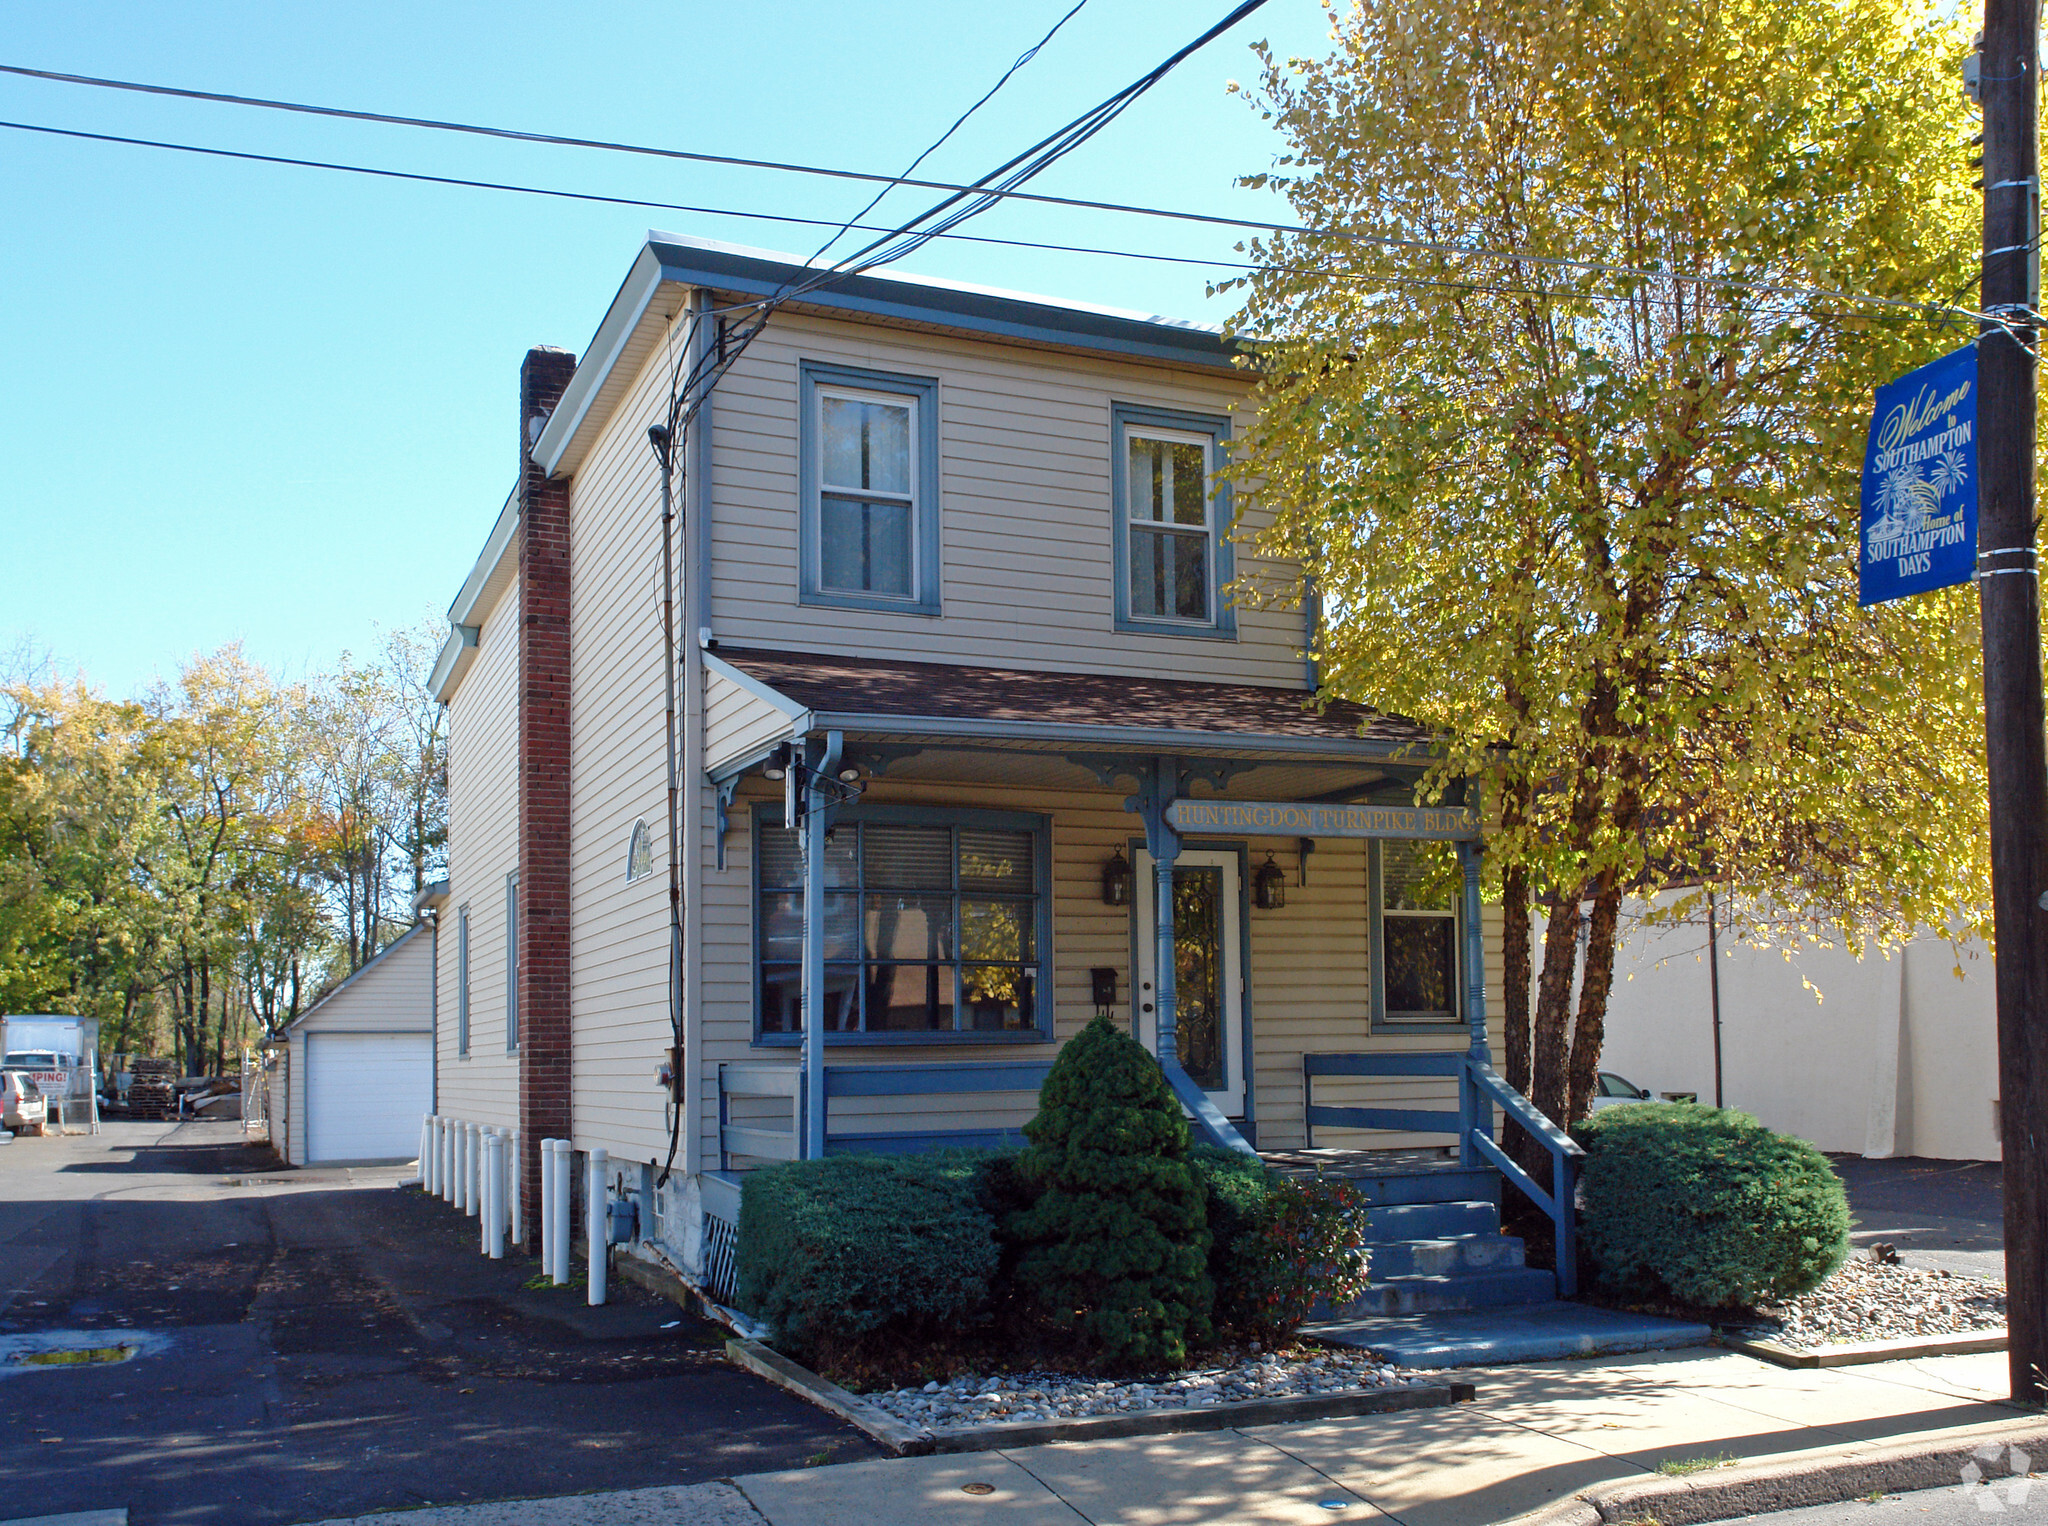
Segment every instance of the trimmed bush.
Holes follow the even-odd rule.
[[[1689,1105],[1629,1104],[1598,1112],[1575,1131],[1587,1154],[1582,1176],[1584,1210],[1579,1240],[1601,1288],[1622,1297],[1667,1297],[1706,1308],[1742,1307],[1808,1292],[1838,1268],[1848,1253],[1849,1215],[1843,1186],[1819,1151],[1805,1141],[1776,1134],[1747,1114]]]
[[[799,1357],[896,1345],[938,1332],[952,1333],[986,1318],[999,1257],[994,1220],[982,1203],[987,1152],[955,1150],[907,1156],[843,1156],[781,1164],[751,1171],[744,1177],[739,1227],[738,1296],[741,1306],[776,1329],[778,1343]]]
[[[1009,1219],[1006,1230],[1021,1246],[1016,1280],[1055,1325],[1080,1337],[1085,1360],[1100,1368],[1157,1369],[1184,1365],[1189,1346],[1209,1339],[1212,1293],[1206,1266],[1210,1246],[1202,1186],[1188,1160],[1189,1136],[1180,1108],[1158,1064],[1142,1046],[1103,1016],[1062,1047],[1040,1092],[1039,1111],[1023,1130],[1031,1144],[1016,1160],[1017,1175],[1036,1200]]]
[[[1319,1297],[1336,1306],[1357,1297],[1368,1284],[1369,1253],[1365,1243],[1366,1203],[1357,1189],[1344,1181],[1289,1177],[1240,1152],[1199,1144],[1190,1155],[1204,1186],[1206,1211],[1212,1242],[1208,1267],[1215,1292],[1214,1322],[1220,1332],[1240,1338],[1278,1338],[1307,1321]]]

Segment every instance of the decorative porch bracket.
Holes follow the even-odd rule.
[[[802,1159],[819,1159],[826,1153],[826,1094],[824,1074],[824,929],[826,836],[837,816],[838,792],[832,788],[843,747],[843,733],[831,730],[822,741],[807,739],[803,745],[803,767],[791,767],[786,778],[786,820],[794,821],[801,813],[804,827],[800,838],[804,878],[801,983],[803,1031],[800,1056],[804,1117]],[[796,811],[801,793],[802,812]]]
[[[716,813],[716,869],[721,872],[727,869],[727,839],[730,812],[742,775],[734,774],[715,783]]]
[[[1191,1114],[1200,1133],[1210,1144],[1256,1156],[1256,1152],[1178,1061],[1175,983],[1176,947],[1174,869],[1180,850],[1180,836],[1167,822],[1168,809],[1179,792],[1183,776],[1179,759],[1157,756],[1141,774],[1141,793],[1126,798],[1125,809],[1141,816],[1154,872],[1156,952],[1154,963],[1157,1062],[1176,1095]]]

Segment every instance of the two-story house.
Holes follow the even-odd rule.
[[[1491,1204],[1498,1192],[1493,1108],[1517,1105],[1483,1063],[1498,1010],[1497,926],[1479,900],[1477,802],[1416,807],[1423,733],[1348,704],[1314,702],[1314,614],[1249,544],[1261,510],[1218,476],[1251,387],[1229,341],[1207,327],[897,275],[863,274],[783,305],[744,351],[731,348],[755,307],[807,273],[786,258],[651,234],[583,357],[534,350],[522,371],[518,482],[457,599],[434,687],[450,712],[451,870],[440,916],[438,1094],[442,1116],[516,1130],[524,1200],[537,1202],[541,1139],[608,1151],[616,1190],[642,1196],[648,1234],[691,1276],[721,1292],[743,1170],[765,1159],[1015,1138],[1059,1043],[1105,1011],[1155,1050],[1203,1136],[1289,1160],[1311,1147],[1361,1177],[1382,1202]],[[650,442],[679,376],[723,367],[723,378],[670,451],[675,518],[665,561],[661,456]],[[1551,1281],[1494,1256],[1485,1300],[1549,1296]],[[678,778],[677,852],[670,852],[670,760]]]

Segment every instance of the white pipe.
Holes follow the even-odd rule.
[[[557,1141],[555,1166],[556,1182],[554,1206],[556,1217],[554,1281],[557,1286],[567,1284],[571,1279],[572,1262],[573,1208],[572,1174],[573,1168],[573,1141],[566,1138]]]
[[[448,1202],[458,1215],[464,1211],[464,1192],[466,1173],[464,1161],[466,1142],[466,1131],[460,1119],[451,1119],[449,1123],[451,1183]]]
[[[506,1224],[503,1212],[507,1130],[493,1129],[487,1141],[487,1195],[489,1206],[486,1218],[487,1229],[485,1249],[490,1259],[501,1260],[505,1257]]]
[[[437,1153],[437,1195],[446,1203],[452,1204],[454,1189],[453,1153],[453,1139],[450,1119],[444,1116],[437,1119],[438,1144]]]
[[[493,1179],[492,1152],[497,1130],[492,1126],[479,1124],[477,1143],[477,1211],[480,1254],[489,1255],[493,1228],[497,1218],[497,1197],[498,1183]]]
[[[508,1214],[510,1240],[515,1247],[526,1242],[521,1156],[522,1131],[513,1129],[508,1131],[508,1144],[506,1170],[509,1197]]]
[[[458,1214],[467,1214],[469,1210],[469,1196],[471,1185],[470,1159],[472,1134],[470,1126],[462,1120],[456,1120],[453,1125],[455,1140],[456,1185],[453,1205]]]
[[[588,1238],[588,1302],[592,1307],[606,1303],[607,1231],[608,1204],[607,1197],[608,1152],[601,1148],[593,1148],[589,1153],[587,1234]]]
[[[553,1177],[552,1166],[555,1140],[545,1137],[539,1144],[539,1175],[540,1203],[539,1207],[541,1271],[551,1275],[553,1266]]]
[[[427,1147],[429,1127],[429,1121],[426,1115],[422,1115],[419,1132],[415,1184],[424,1189],[429,1175],[429,1152]]]
[[[465,1125],[466,1143],[465,1213],[473,1218],[481,1215],[482,1159],[482,1124],[469,1122]]]

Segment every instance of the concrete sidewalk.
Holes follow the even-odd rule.
[[[1550,1504],[1596,1483],[1655,1476],[1661,1464],[1843,1455],[1985,1423],[2036,1419],[2003,1404],[2007,1362],[2002,1354],[1948,1357],[1842,1369],[1788,1371],[1714,1347],[1463,1372],[1478,1384],[1478,1402],[1464,1406],[1230,1431],[1043,1446],[1003,1452],[882,1460],[742,1476],[729,1483],[420,1511],[358,1518],[352,1526],[506,1526],[543,1519],[555,1526],[840,1526],[984,1526],[1192,1526],[1196,1523],[1300,1523],[1375,1518],[1422,1526],[1483,1526]]]

